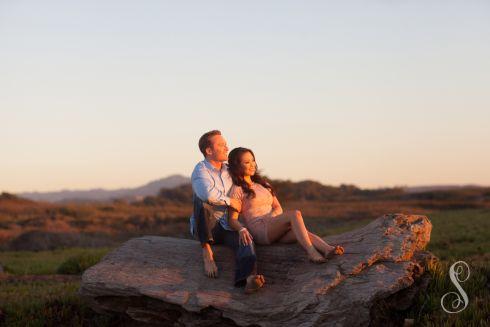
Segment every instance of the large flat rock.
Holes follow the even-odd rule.
[[[220,275],[216,280],[204,276],[200,246],[197,241],[157,236],[147,236],[131,239],[104,257],[101,262],[85,271],[82,277],[80,293],[97,312],[122,312],[138,322],[159,322],[165,325],[194,325],[198,326],[217,325],[302,326],[322,325],[335,326],[367,326],[373,319],[374,307],[381,301],[389,301],[401,294],[406,297],[414,294],[413,288],[423,285],[419,281],[427,261],[434,258],[424,250],[430,239],[431,224],[427,217],[418,215],[388,214],[375,220],[366,226],[343,234],[325,238],[329,244],[341,244],[345,249],[345,255],[335,257],[323,264],[310,263],[298,244],[263,246],[257,246],[258,264],[259,273],[264,274],[267,282],[264,288],[252,295],[244,295],[242,289],[233,287],[234,257],[232,251],[222,246],[213,246]],[[409,299],[403,303],[404,308],[410,303]]]

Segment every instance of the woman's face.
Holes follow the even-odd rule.
[[[255,160],[253,156],[250,152],[245,152],[241,157],[240,164],[241,170],[244,176],[252,176],[255,174],[256,170],[256,165]]]

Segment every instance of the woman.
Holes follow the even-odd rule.
[[[327,244],[323,239],[307,230],[300,211],[296,210],[284,213],[271,185],[258,173],[254,154],[251,149],[241,148],[235,148],[230,152],[228,160],[229,170],[234,184],[230,192],[230,197],[241,200],[241,213],[231,208],[229,212],[229,224],[235,230],[239,231],[240,241],[247,246],[252,240],[258,244],[269,244],[277,242],[284,243],[290,243],[298,241],[305,250],[310,260],[316,263],[321,263],[334,254],[343,254],[344,250],[341,246],[334,247]],[[244,227],[238,220],[240,214],[245,225]]]

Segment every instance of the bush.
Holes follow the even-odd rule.
[[[54,232],[39,230],[33,230],[21,234],[9,242],[8,247],[10,251],[33,251],[52,250],[61,247],[72,247],[77,246],[80,242],[80,234],[69,232]]]
[[[57,270],[57,273],[62,274],[79,274],[83,273],[83,271],[96,264],[101,260],[103,254],[87,253],[82,253],[69,258],[60,265]]]
[[[108,234],[101,232],[84,233],[66,232],[55,232],[40,230],[33,230],[21,234],[7,243],[4,247],[10,251],[44,251],[64,248],[83,247],[102,247],[114,245],[114,242]],[[94,224],[91,222],[86,223],[84,220],[78,220],[72,225],[78,225],[82,226],[86,224]]]

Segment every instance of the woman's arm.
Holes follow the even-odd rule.
[[[229,207],[228,210],[228,221],[229,225],[233,230],[238,231],[242,228],[245,227],[238,221],[239,213],[231,207]]]
[[[253,238],[251,234],[249,233],[248,229],[241,224],[238,219],[239,215],[239,213],[231,207],[230,206],[228,213],[228,223],[230,227],[234,230],[239,232],[239,238],[240,243],[244,245],[248,245],[252,243]]]
[[[283,213],[283,210],[281,205],[276,196],[273,196],[272,211],[271,213],[272,217],[279,215]]]

